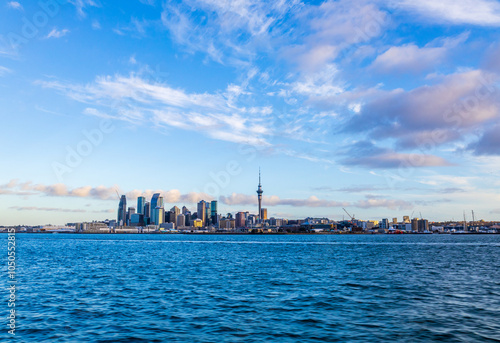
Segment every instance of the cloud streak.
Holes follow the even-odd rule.
[[[58,30],[57,28],[53,28],[45,37],[46,39],[55,38],[61,38],[68,34],[70,31],[67,29]]]
[[[8,68],[1,66],[0,67],[0,77],[12,72],[12,70]]]
[[[100,186],[94,187],[86,186],[70,189],[64,184],[45,185],[28,182],[21,183],[17,180],[12,180],[8,183],[0,186],[0,194],[23,195],[39,195],[57,197],[64,197],[87,198],[93,199],[118,201],[118,197],[116,193],[123,194],[117,186],[110,187]],[[344,207],[406,209],[411,208],[411,203],[405,201],[371,197],[355,202],[338,201],[322,199],[315,196],[311,196],[306,199],[281,198],[275,195],[265,195],[262,202],[267,206],[284,206],[314,208]],[[160,193],[163,197],[165,203],[174,204],[194,204],[202,200],[218,200],[222,203],[229,206],[238,206],[255,205],[257,200],[255,195],[249,195],[238,193],[233,193],[228,196],[221,196],[217,199],[213,199],[210,195],[198,192],[190,192],[183,195],[179,190],[174,189],[170,190],[134,190],[124,193],[129,201],[135,201],[138,196],[144,196],[148,200],[156,193]],[[22,210],[59,211],[66,212],[60,209],[28,207],[11,207],[11,209]]]
[[[413,208],[413,204],[407,201],[399,200],[368,197],[366,199],[353,202],[327,200],[312,196],[306,199],[282,199],[277,196],[263,196],[263,203],[266,206],[286,206],[297,207],[318,208],[341,207],[354,207],[366,209],[369,208],[383,208],[404,210]],[[219,199],[221,203],[232,206],[239,205],[256,205],[256,197],[252,195],[233,193],[228,196],[221,196]]]
[[[56,81],[36,81],[42,87],[54,89],[75,100],[94,106],[99,103],[105,111],[89,106],[83,113],[90,115],[121,120],[136,124],[141,124],[148,121],[159,127],[173,127],[189,131],[196,131],[218,140],[260,146],[270,146],[266,138],[272,135],[272,131],[264,124],[272,110],[269,106],[255,107],[248,107],[240,103],[240,98],[245,92],[241,86],[229,85],[225,91],[214,93],[191,93],[159,83],[148,80],[132,73],[129,77],[121,76],[97,77],[94,83],[83,85],[73,84]]]
[[[500,26],[500,4],[494,0],[442,0],[440,1],[426,0],[415,1],[411,0],[403,0],[394,3],[398,6],[409,11],[418,13],[421,17],[430,19],[436,22],[456,24],[468,24],[482,26],[491,26],[496,27]]]
[[[36,207],[32,206],[28,207],[12,206],[13,207],[9,207],[9,209],[20,211],[35,211],[54,212],[75,213],[84,213],[88,212],[86,210],[78,209],[69,209],[61,208],[41,207]]]

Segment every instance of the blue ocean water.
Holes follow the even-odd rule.
[[[16,342],[430,342],[500,342],[500,235],[352,235],[288,235],[284,236],[250,235],[123,235],[17,234],[18,289]],[[3,325],[0,341],[8,341],[7,326]],[[3,262],[1,278],[5,281],[7,270]],[[6,316],[8,308],[4,304],[2,311]],[[6,245],[6,235],[2,235],[2,244]]]

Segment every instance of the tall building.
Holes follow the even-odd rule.
[[[203,200],[202,200],[198,203],[197,208],[197,218],[201,220],[202,220],[202,225],[203,227],[206,226],[205,217],[206,219],[206,202]]]
[[[192,218],[191,214],[188,210],[185,215],[185,225],[188,226],[190,225]]]
[[[418,230],[419,224],[418,226],[419,219],[417,218],[413,218],[411,221],[411,230],[415,232],[418,232]]]
[[[160,193],[155,193],[152,198],[151,201],[150,205],[151,213],[151,224],[154,224],[159,225],[158,220],[156,208],[161,207],[159,208],[163,208],[163,197],[160,196]],[[162,217],[164,217],[164,213],[163,212]]]
[[[136,212],[139,214],[144,214],[145,198],[146,197],[140,196],[137,199],[137,207]]]
[[[144,221],[146,225],[149,224],[150,220],[151,213],[150,208],[150,203],[146,201],[144,205]]]
[[[261,216],[261,212],[262,198],[262,194],[263,192],[261,184],[261,178],[260,167],[259,169],[259,183],[257,192],[258,196],[258,213],[259,217]],[[263,218],[260,218],[260,222],[262,219]]]
[[[425,232],[429,230],[429,227],[428,220],[424,219],[420,219],[419,221],[418,219],[418,232]]]
[[[136,209],[133,207],[129,207],[127,213],[127,218],[126,222],[128,226],[130,223],[131,216],[136,213]]]
[[[382,229],[389,229],[389,220],[386,218],[385,218],[379,223],[379,227]]]
[[[126,196],[124,195],[122,195],[120,199],[118,211],[117,221],[118,225],[126,225],[127,214],[126,203]]]
[[[267,220],[267,208],[262,208],[260,213],[260,217],[262,221]]]
[[[217,224],[217,201],[213,200],[215,201],[211,201],[211,221],[213,225]]]
[[[179,227],[184,227],[185,225],[185,216],[184,214],[181,214],[177,215],[176,221],[176,225],[179,229]]]
[[[165,212],[163,207],[161,207],[157,206],[154,211],[154,224],[156,225],[160,225],[164,223],[165,222],[164,218],[165,216]]]
[[[182,209],[182,214],[186,215],[187,212],[190,212],[186,206],[183,206]]]
[[[181,211],[177,206],[173,206],[175,207],[172,207],[170,211],[174,213],[175,218],[177,218],[177,217],[181,212]]]
[[[235,224],[237,228],[245,227],[245,213],[243,212],[240,212],[236,213],[236,220]]]
[[[211,223],[211,213],[210,202],[206,202],[205,219],[206,226],[209,226]]]

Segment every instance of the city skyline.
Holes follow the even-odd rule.
[[[200,200],[217,201],[218,213],[256,212],[255,175],[261,166],[266,188],[261,201],[269,217],[293,218],[324,217],[341,220],[344,207],[361,218],[379,219],[420,213],[431,221],[457,220],[474,210],[478,219],[493,220],[500,218],[500,140],[499,41],[500,4],[494,0],[429,2],[389,1],[258,2],[226,3],[196,0],[185,2],[138,1],[129,3],[85,1],[7,2],[0,3],[0,82],[3,126],[1,157],[7,167],[0,170],[0,225],[64,223],[115,218],[119,194],[134,199],[159,193],[166,205],[196,205]]]

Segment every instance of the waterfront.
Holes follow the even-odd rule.
[[[496,235],[248,235],[78,235],[74,234],[54,235],[18,234],[17,238],[18,330],[15,341],[26,342],[222,342],[313,342],[328,341],[355,342],[421,342],[434,341],[457,342],[478,342],[500,340],[500,260],[500,236]]]

